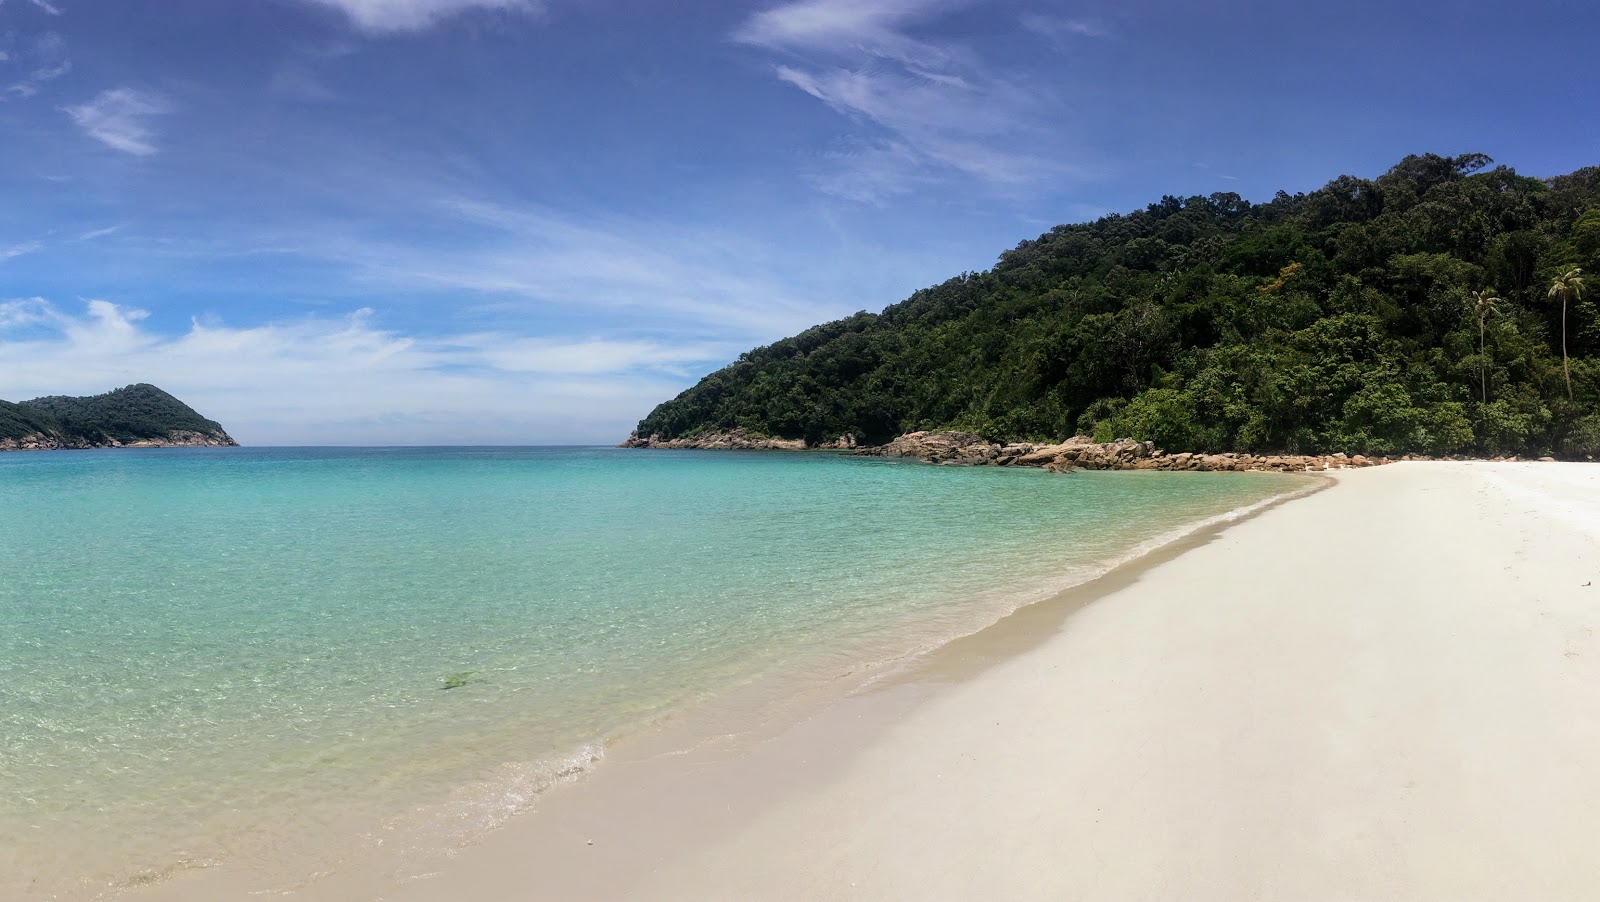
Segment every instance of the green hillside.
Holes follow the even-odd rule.
[[[51,435],[58,434],[61,428],[59,422],[47,415],[7,401],[0,401],[0,439],[21,439],[35,434]]]
[[[820,443],[848,432],[871,444],[917,429],[961,429],[996,439],[1058,439],[1074,434],[1133,437],[1175,450],[1381,453],[1600,453],[1600,321],[1593,298],[1600,284],[1600,166],[1545,180],[1526,177],[1479,154],[1449,157],[1410,156],[1374,180],[1342,175],[1318,191],[1253,204],[1234,194],[1164,198],[1141,211],[1056,228],[1003,254],[988,272],[962,274],[875,314],[863,312],[749,352],[643,418],[637,433],[672,438],[728,427]],[[1576,268],[1578,273],[1552,295],[1552,282]],[[1571,390],[1562,364],[1565,337]]]
[[[15,404],[0,401],[0,440],[9,439],[21,440],[35,435],[49,436],[71,446],[95,446],[142,441],[168,441],[175,432],[197,433],[221,444],[232,444],[232,440],[217,422],[203,417],[186,404],[152,384],[134,384],[99,395],[85,397],[47,396]]]

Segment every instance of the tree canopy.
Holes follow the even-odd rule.
[[[173,431],[187,431],[217,436],[225,434],[220,424],[205,418],[178,399],[153,385],[134,384],[99,395],[85,397],[47,396],[15,404],[0,401],[0,438],[20,439],[36,434],[83,440],[90,444],[107,444],[111,440],[122,442],[165,439]]]
[[[637,433],[672,438],[731,428],[820,443],[848,433],[873,444],[918,429],[961,429],[996,440],[1054,440],[1077,434],[1154,440],[1167,450],[1595,455],[1600,451],[1600,318],[1591,299],[1565,297],[1572,394],[1568,399],[1560,354],[1562,305],[1547,297],[1551,280],[1575,267],[1600,273],[1600,166],[1545,180],[1520,175],[1480,154],[1409,156],[1375,180],[1343,175],[1311,194],[1279,194],[1257,205],[1231,193],[1164,198],[1140,211],[1059,227],[1003,253],[991,271],[962,274],[875,314],[863,312],[751,351],[648,414]],[[1495,315],[1481,323],[1476,298],[1495,297]]]

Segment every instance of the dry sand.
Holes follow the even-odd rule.
[[[1600,466],[1562,464],[1402,464],[1341,474],[1334,488],[1288,503],[1051,603],[1036,606],[932,656],[907,675],[770,736],[607,762],[591,781],[552,792],[539,812],[496,833],[428,876],[394,885],[323,880],[300,897],[423,900],[615,898],[660,899],[1543,900],[1600,898]]]

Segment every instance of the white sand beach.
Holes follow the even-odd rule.
[[[1600,892],[1600,517],[1600,466],[1469,463],[1402,464],[1338,474],[1332,488],[1282,505],[1012,618],[930,656],[902,678],[836,705],[800,725],[752,741],[607,762],[589,781],[552,791],[540,811],[502,829],[432,873],[385,886],[334,878],[309,886],[301,897],[421,900],[601,898],[668,899],[1441,900],[1594,899]],[[156,895],[184,896],[182,881]]]

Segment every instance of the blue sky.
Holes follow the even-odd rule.
[[[651,407],[748,348],[860,309],[875,310],[961,271],[987,269],[1000,252],[1055,225],[1138,208],[1164,195],[1235,191],[1252,200],[1316,188],[1341,172],[1373,177],[1408,152],[1484,152],[1533,176],[1600,164],[1600,106],[1589,59],[1600,13],[1592,3],[1029,3],[1004,0],[884,0],[674,4],[609,0],[0,0],[0,398],[101,391],[137,380],[165,386],[251,443],[614,443]]]

